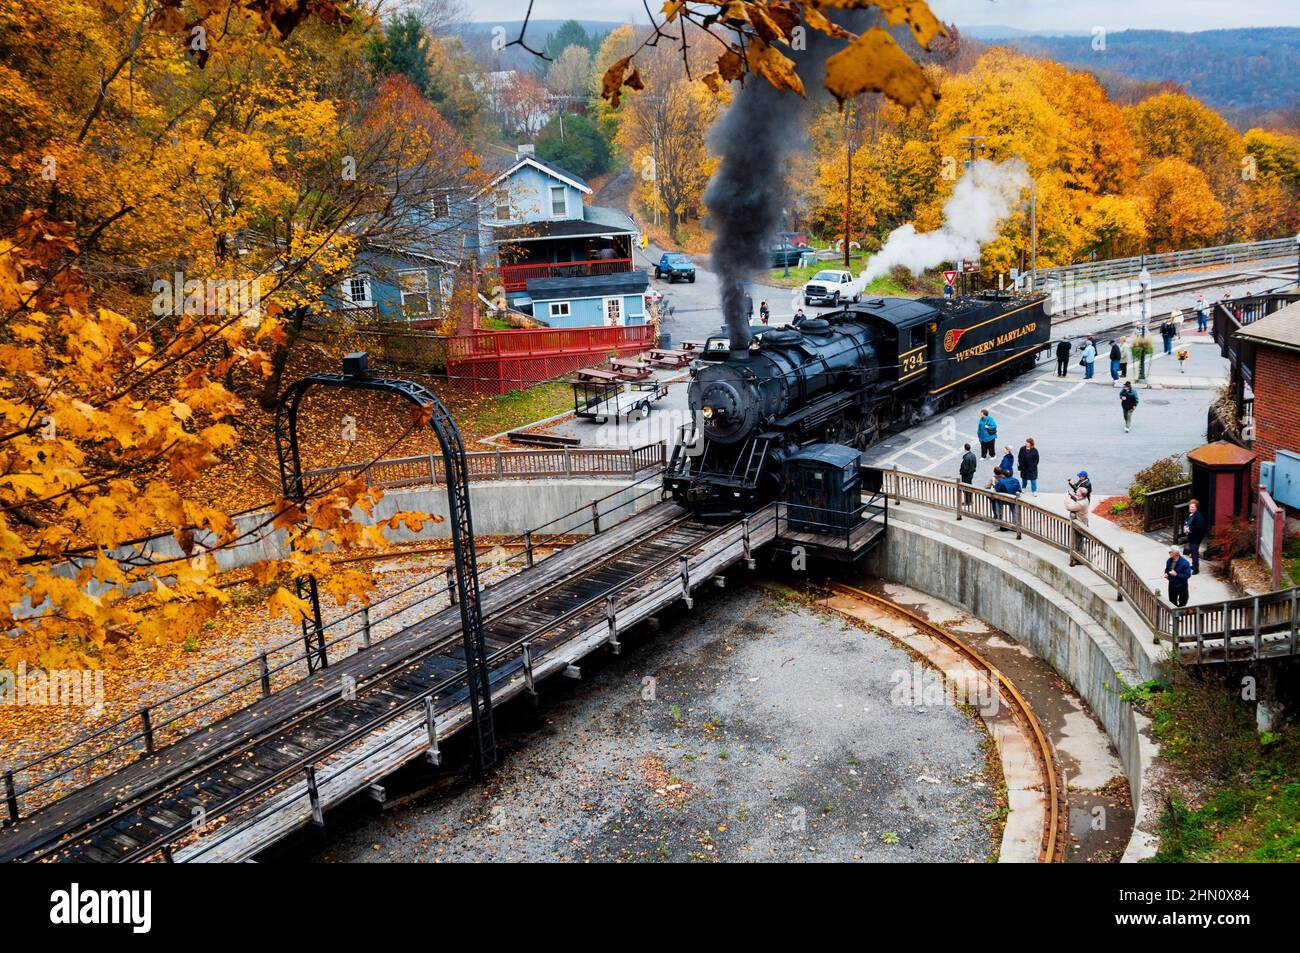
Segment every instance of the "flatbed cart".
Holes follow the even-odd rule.
[[[601,423],[612,419],[616,422],[621,418],[629,421],[643,419],[648,415],[652,403],[667,395],[668,385],[653,379],[634,381],[618,381],[582,380],[576,379],[570,381],[573,390],[575,416]]]

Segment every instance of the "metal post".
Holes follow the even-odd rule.
[[[259,675],[262,695],[267,698],[271,693],[271,677],[267,653],[262,651],[259,656]]]
[[[1013,519],[1015,527],[1017,540],[1022,539],[1022,535],[1020,513],[1020,504],[1021,494],[1017,493],[1014,498],[1017,501],[1012,505],[1013,511]]]
[[[6,770],[3,775],[6,802],[10,824],[16,824],[20,818],[19,804],[12,770]]]
[[[141,707],[139,711],[142,727],[143,740],[145,745],[146,755],[152,755],[154,752],[154,740],[149,707]]]
[[[531,697],[535,699],[537,695],[531,655],[530,643],[525,641],[522,646],[522,664],[526,690]]]
[[[361,631],[363,644],[363,649],[370,649],[372,642],[372,633],[369,606],[363,606],[361,609],[362,627]]]
[[[616,608],[614,599],[612,595],[607,595],[605,601],[605,607],[608,631],[608,643],[615,654],[621,654],[622,649],[617,637],[618,632]]]
[[[305,768],[306,780],[311,810],[312,823],[319,827],[324,827],[323,812],[319,795],[314,765],[307,765]]]
[[[426,729],[429,741],[429,749],[427,755],[428,761],[434,765],[441,765],[441,758],[439,746],[433,700],[431,696],[425,698],[425,711]]]
[[[525,550],[525,560],[527,568],[532,568],[534,564],[532,533],[531,529],[524,532]]]
[[[428,460],[430,480],[430,485],[436,485],[437,481],[436,466],[436,458],[434,454],[430,453],[428,456]]]
[[[591,514],[591,520],[593,528],[593,535],[599,534],[600,530],[600,516],[598,506],[598,501],[593,499],[590,504]]]
[[[457,595],[455,583],[454,571],[452,565],[447,565],[444,569],[444,573],[446,581],[446,587],[449,601],[449,605],[455,605],[457,602]]]
[[[745,517],[742,521],[742,535],[744,559],[748,568],[752,570],[756,564],[752,554],[752,545],[749,518]]]
[[[693,600],[690,593],[689,560],[687,556],[680,556],[680,574],[683,591],[683,597],[688,609],[693,608]]]

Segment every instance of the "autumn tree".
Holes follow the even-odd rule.
[[[591,84],[591,54],[587,48],[576,44],[566,47],[550,66],[546,75],[545,85],[554,94],[572,101],[584,98]]]
[[[1146,219],[1150,250],[1155,252],[1176,250],[1208,244],[1223,230],[1225,222],[1224,209],[1216,198],[1203,171],[1179,157],[1168,157],[1155,162],[1142,178],[1139,189],[1146,202]]]
[[[381,238],[407,180],[426,183],[416,172],[429,143],[408,130],[429,125],[383,114],[369,130],[359,118],[376,115],[363,95],[363,52],[374,15],[321,0],[211,0],[201,3],[7,5],[0,12],[0,46],[7,82],[0,84],[0,114],[31,113],[33,122],[0,129],[0,148],[9,177],[0,209],[0,578],[5,628],[24,637],[9,643],[12,652],[42,666],[93,663],[110,655],[119,637],[188,639],[227,597],[217,585],[212,553],[250,531],[205,499],[201,478],[237,441],[248,394],[260,392],[289,336],[285,321],[293,312],[319,309],[360,242]],[[381,532],[352,516],[373,506],[374,494],[359,483],[324,482],[302,503],[275,502],[263,520],[299,541],[285,558],[257,569],[262,583],[281,583],[273,603],[299,618],[303,607],[283,583],[302,573],[326,571],[328,546],[375,545]],[[162,559],[128,541],[160,530],[173,533],[184,558]],[[149,299],[179,271],[184,285],[163,307]],[[363,578],[348,573],[333,591],[342,598],[364,593]],[[252,293],[226,297],[231,284]]]
[[[717,163],[705,144],[705,136],[728,98],[725,89],[716,93],[704,85],[690,80],[680,59],[671,49],[658,49],[643,61],[645,89],[637,96],[628,98],[618,107],[616,143],[631,162],[637,183],[637,198],[642,208],[651,214],[657,209],[664,217],[670,237],[675,240],[681,222],[699,217],[704,189]]]

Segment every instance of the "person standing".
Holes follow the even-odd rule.
[[[1080,470],[1076,477],[1067,481],[1068,488],[1065,506],[1072,520],[1077,520],[1085,526],[1089,524],[1091,484],[1086,470]]]
[[[759,311],[761,324],[765,326],[769,324],[770,310],[767,300],[761,301]]]
[[[1083,350],[1082,358],[1081,362],[1085,368],[1084,379],[1089,380],[1093,378],[1095,361],[1097,354],[1097,350],[1095,345],[1090,337]]]
[[[1109,343],[1109,351],[1110,371],[1113,382],[1117,382],[1121,375],[1122,352],[1117,340],[1111,339]]]
[[[752,321],[754,313],[754,306],[752,297],[753,296],[747,293],[745,297],[746,311],[747,321]]]
[[[1178,311],[1172,311],[1167,319],[1160,327],[1160,332],[1163,342],[1164,354],[1172,354],[1172,343],[1177,331],[1175,322],[1178,316]]]
[[[961,482],[967,485],[972,485],[979,461],[968,442],[964,446],[964,451],[959,468],[959,474]],[[971,493],[963,493],[963,502],[969,504],[971,500]]]
[[[1132,346],[1130,337],[1123,337],[1120,343],[1121,354],[1120,363],[1120,377],[1128,378],[1128,368],[1132,360]]]
[[[1192,573],[1192,567],[1190,563],[1183,555],[1180,548],[1175,545],[1169,547],[1165,570],[1165,575],[1168,581],[1169,600],[1176,607],[1180,608],[1187,605],[1189,597],[1189,580]]]
[[[997,424],[988,409],[982,409],[980,418],[977,428],[977,437],[981,447],[981,458],[993,458],[996,454],[995,445],[997,434]]]
[[[997,494],[1003,494],[1015,498],[1021,491],[1021,484],[1009,470],[997,470],[1001,475],[992,488]],[[1002,519],[1002,502],[994,498],[992,502],[995,518]],[[1015,503],[1008,503],[1007,508],[1009,513],[1008,520],[1012,522],[1016,521],[1017,507]],[[998,531],[1005,531],[1005,527],[1000,527]]]
[[[1030,436],[1018,452],[1018,466],[1021,482],[1024,488],[1029,490],[1036,498],[1040,454],[1036,447],[1034,439]]]
[[[1119,396],[1124,419],[1126,433],[1130,432],[1134,410],[1139,402],[1139,398],[1130,381],[1125,381]]]
[[[806,320],[806,316],[802,308],[796,309],[796,311],[792,319],[791,326],[796,327]]]
[[[1197,329],[1199,333],[1205,333],[1208,328],[1208,310],[1204,294],[1199,294],[1196,303]]]
[[[1070,354],[1072,347],[1068,340],[1061,340],[1056,347],[1056,354],[1057,366],[1056,373],[1058,377],[1066,377],[1068,370],[1068,363]]]
[[[1190,557],[1192,574],[1199,574],[1199,562],[1200,548],[1206,534],[1206,522],[1204,514],[1199,511],[1199,501],[1193,498],[1189,503],[1188,514],[1184,524],[1184,529],[1187,539],[1187,553]]]
[[[1015,457],[1012,452],[1010,446],[1003,446],[1003,455],[998,466],[1007,474],[1013,474],[1015,467]]]

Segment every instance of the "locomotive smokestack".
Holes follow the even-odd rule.
[[[759,76],[750,76],[710,134],[710,144],[721,160],[703,198],[716,234],[711,247],[711,266],[720,278],[722,308],[733,359],[748,359],[750,335],[746,285],[753,276],[770,269],[770,249],[788,199],[786,180],[790,157],[804,142],[802,115],[805,101],[795,93],[777,90]],[[820,89],[825,58],[833,51],[832,41],[817,30],[807,30],[807,50],[791,52],[806,90]],[[852,30],[865,20],[865,11],[845,11],[831,18]]]

